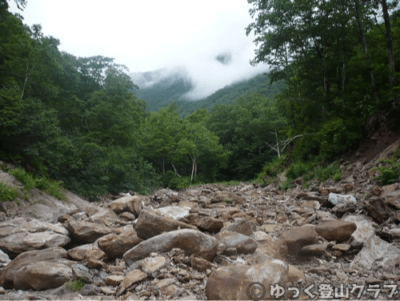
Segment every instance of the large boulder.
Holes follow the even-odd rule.
[[[365,208],[368,212],[377,222],[382,223],[395,214],[395,210],[386,204],[384,199],[382,198],[377,197],[373,197],[366,203]]]
[[[72,271],[71,267],[67,265],[61,263],[44,261],[40,262],[36,262],[32,263],[25,267],[20,269],[15,273],[14,278],[14,286],[16,289],[29,290],[27,289],[41,290],[59,287],[65,283],[73,278]]]
[[[348,239],[357,228],[357,226],[355,223],[342,220],[332,220],[330,221],[326,221],[320,224],[315,227],[315,231],[321,236],[327,240],[343,241]]]
[[[197,255],[210,261],[215,256],[217,249],[217,240],[213,237],[205,234],[197,230],[184,229],[169,232],[158,235],[142,242],[125,253],[123,257],[129,266],[133,264],[136,261],[147,257],[151,252],[162,253],[168,252],[174,248],[179,248],[185,252],[185,254],[189,256],[193,254]]]
[[[112,202],[109,206],[109,208],[113,210],[114,212],[118,214],[124,212],[130,212],[137,216],[139,215],[142,208],[142,199],[138,196],[132,196],[128,195],[128,196],[123,197],[116,200]]]
[[[47,289],[57,287],[62,285],[69,280],[73,278],[71,266],[72,262],[67,261],[67,251],[61,248],[51,248],[43,250],[26,252],[19,255],[0,272],[0,285],[7,289],[13,289],[11,288],[26,290],[32,289],[39,290]]]
[[[99,238],[106,235],[111,233],[111,230],[105,226],[100,224],[88,222],[80,221],[71,221],[68,225],[68,229],[73,237],[77,240],[82,242],[89,243],[93,243]]]
[[[317,242],[318,235],[313,227],[307,226],[302,227],[293,229],[285,232],[281,235],[280,239],[285,242],[288,248],[288,252],[291,254],[295,254],[299,252],[302,247],[313,244]]]
[[[371,237],[375,235],[375,228],[372,226],[373,220],[371,217],[364,215],[349,215],[342,219],[348,222],[352,222],[356,224],[357,225],[357,229],[351,234],[352,245],[356,247],[362,247],[365,242]]]
[[[258,246],[257,251],[259,252],[277,259],[284,259],[287,257],[288,253],[288,247],[285,241],[280,239],[275,241],[271,239],[270,240],[262,241],[263,242],[258,242]]]
[[[253,235],[256,230],[257,225],[255,223],[245,219],[239,219],[230,225],[226,227],[222,228],[222,230],[226,230],[228,231],[235,232],[248,236],[253,236]]]
[[[225,244],[227,249],[234,248],[236,249],[238,254],[239,253],[246,254],[254,252],[257,249],[258,245],[256,241],[252,238],[248,236],[239,233],[227,231],[221,231],[214,237],[219,241],[217,242]]]
[[[148,239],[152,237],[156,236],[164,232],[168,232],[180,229],[190,229],[197,230],[197,228],[169,217],[163,216],[153,211],[147,210],[142,210],[139,216],[138,220],[136,224],[135,229],[137,233],[137,236],[143,239]]]
[[[142,239],[134,235],[125,235],[123,234],[119,235],[111,234],[100,238],[98,241],[99,248],[105,252],[109,258],[122,258],[123,254],[137,245],[143,241]]]
[[[196,216],[193,218],[191,218],[190,222],[195,225],[200,229],[209,232],[218,232],[223,226],[223,221],[220,219],[215,218],[210,216]]]
[[[350,266],[355,267],[359,266],[367,270],[391,271],[396,272],[398,268],[396,268],[400,263],[400,249],[396,247],[374,235],[367,240],[364,244],[363,248],[357,255],[352,262]]]
[[[19,254],[27,251],[58,247],[62,247],[70,242],[69,233],[60,223],[56,224],[52,224],[35,219],[15,218],[16,219],[4,221],[0,223],[0,249],[12,257],[14,257]]]
[[[397,209],[400,209],[400,190],[396,190],[396,191],[391,192],[387,194],[386,193],[385,200],[386,204],[387,204]]]
[[[220,268],[212,272],[207,282],[206,289],[207,298],[211,300],[265,300],[274,299],[270,294],[270,285],[278,285],[285,287],[287,282],[289,266],[284,262],[276,259],[272,259],[253,266],[241,265],[233,265]],[[260,283],[263,285],[255,284],[256,282]]]

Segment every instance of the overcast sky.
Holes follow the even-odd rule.
[[[251,67],[249,63],[254,55],[253,37],[246,37],[245,28],[252,20],[248,12],[250,7],[246,0],[114,0],[110,1],[98,0],[29,0],[26,9],[21,13],[28,25],[41,24],[45,35],[51,35],[59,39],[61,43],[60,49],[77,56],[88,56],[101,55],[115,58],[116,63],[125,65],[133,72],[151,71],[166,67],[185,66],[196,85],[195,94],[209,94],[226,85],[239,80],[246,79],[266,70],[266,66]],[[224,65],[215,59],[219,54],[231,54],[231,63]],[[17,12],[14,1],[10,1],[11,11]]]

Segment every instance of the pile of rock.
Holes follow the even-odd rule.
[[[275,188],[244,184],[228,187],[217,185],[206,185],[177,192],[166,189],[159,190],[151,197],[129,195],[113,200],[102,201],[95,207],[89,204],[59,216],[57,223],[30,217],[12,217],[7,215],[0,224],[0,286],[3,299],[70,299],[93,298],[99,300],[215,299],[286,299],[297,298],[310,299],[324,296],[323,285],[329,284],[334,289],[359,285],[379,285],[388,288],[399,280],[400,250],[397,246],[400,230],[397,226],[400,214],[400,187],[396,184],[378,188],[368,173],[370,168],[360,167],[357,162],[352,170],[342,163],[344,180],[336,184],[330,182],[304,190],[298,188],[283,192]],[[81,290],[74,292],[72,284],[79,281],[85,284]],[[373,291],[363,290],[363,298],[373,298]],[[390,298],[387,290],[382,290],[379,299]],[[345,175],[359,169],[357,176]]]

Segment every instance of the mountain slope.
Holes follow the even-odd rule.
[[[163,69],[151,72],[139,73],[135,73],[131,74],[132,79],[140,88],[135,92],[138,98],[145,100],[148,111],[155,111],[170,104],[175,101],[180,110],[181,115],[187,115],[199,108],[211,109],[211,107],[217,104],[230,103],[241,97],[245,97],[253,93],[258,93],[267,97],[271,97],[280,92],[283,86],[283,82],[274,82],[271,85],[267,74],[260,74],[250,79],[229,85],[217,91],[206,98],[195,101],[188,100],[185,95],[193,89],[194,85],[187,73],[183,68],[179,68],[171,70]]]
[[[258,93],[267,97],[271,97],[280,92],[283,87],[283,82],[275,82],[271,84],[267,74],[259,74],[249,80],[233,84],[225,87],[221,89],[204,99],[196,101],[178,101],[177,104],[181,109],[181,115],[187,115],[199,108],[211,109],[215,105],[225,103],[231,103],[239,98],[248,96],[254,93]]]

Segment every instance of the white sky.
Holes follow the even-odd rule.
[[[116,63],[127,65],[131,72],[141,72],[154,70],[166,67],[185,66],[195,83],[200,94],[208,94],[232,82],[252,77],[256,74],[266,70],[266,66],[251,67],[249,62],[254,56],[253,37],[246,37],[245,28],[252,20],[248,12],[250,6],[246,0],[116,0],[109,1],[97,0],[29,0],[26,9],[22,12],[17,10],[13,0],[9,0],[12,12],[20,12],[28,25],[41,24],[45,35],[50,35],[60,40],[61,44],[60,49],[77,56],[89,56],[100,55],[115,58]],[[226,66],[215,61],[215,57],[222,53],[232,53],[232,63]]]

